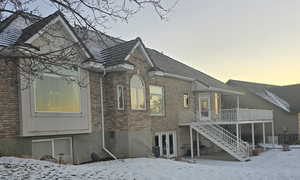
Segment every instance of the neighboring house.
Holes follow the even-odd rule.
[[[76,163],[90,161],[93,151],[103,158],[109,156],[121,158],[130,157],[143,157],[151,155],[154,146],[159,147],[159,155],[167,158],[200,155],[200,147],[215,148],[214,144],[226,151],[236,158],[243,161],[249,158],[249,146],[240,138],[241,124],[269,124],[273,122],[272,110],[240,109],[238,100],[232,109],[223,110],[221,104],[223,95],[235,97],[243,96],[241,92],[197,70],[179,62],[153,49],[146,48],[140,38],[129,41],[125,41],[102,34],[105,42],[98,42],[94,31],[83,33],[84,29],[71,27],[59,11],[45,18],[35,17],[30,21],[24,21],[23,17],[16,14],[11,16],[0,24],[0,42],[2,47],[16,43],[27,43],[40,47],[41,51],[57,47],[61,41],[44,44],[42,29],[53,25],[58,32],[81,44],[78,48],[78,58],[83,64],[83,69],[78,70],[76,75],[88,77],[88,87],[67,86],[65,81],[60,78],[45,74],[44,79],[35,81],[32,87],[22,90],[22,80],[18,83],[19,76],[13,64],[6,64],[4,59],[0,57],[0,68],[3,73],[0,80],[0,153],[7,155],[31,155],[38,158],[44,155],[51,155],[57,158],[62,152],[66,161]],[[236,131],[228,132],[224,127],[234,125]]]
[[[300,84],[284,86],[279,86],[264,84],[242,81],[232,80],[228,80],[227,84],[238,89],[239,90],[245,92],[245,95],[240,98],[240,108],[257,108],[268,109],[273,110],[274,118],[274,125],[275,135],[278,136],[279,143],[283,143],[285,134],[287,134],[290,136],[289,141],[298,140],[300,132],[300,94],[299,96],[300,88]],[[233,102],[231,99],[227,99],[223,102],[228,106],[231,106]],[[295,139],[291,139],[293,135]]]

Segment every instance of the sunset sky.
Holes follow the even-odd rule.
[[[112,35],[128,40],[135,38],[139,35],[148,47],[153,48],[182,62],[225,82],[229,79],[234,79],[281,85],[293,84],[300,83],[300,0],[294,0],[191,0],[187,1],[181,0],[169,15],[167,21],[161,21],[159,17],[154,14],[152,9],[148,8],[131,18],[128,23],[112,23],[106,32]]]

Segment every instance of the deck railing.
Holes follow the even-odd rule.
[[[227,122],[246,121],[268,121],[273,120],[273,112],[272,110],[254,109],[235,108],[233,109],[222,109],[218,115],[213,115],[211,112],[211,116],[209,120],[215,121],[218,122]],[[197,120],[206,121],[202,119],[199,113],[196,114],[196,118]]]

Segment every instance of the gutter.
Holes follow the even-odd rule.
[[[103,95],[103,79],[106,74],[105,71],[105,69],[103,69],[104,71],[103,75],[100,79],[100,90],[101,96],[100,94],[101,102],[101,116],[102,122],[101,120],[102,132],[102,149],[107,153],[114,159],[116,160],[117,158],[113,153],[106,148],[105,141],[105,133],[104,120],[105,122],[104,117],[104,111],[103,98],[104,100]]]

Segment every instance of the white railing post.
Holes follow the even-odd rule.
[[[236,116],[237,120],[236,118],[237,122],[239,119],[239,113],[240,107],[239,100],[239,96],[237,96],[237,109],[236,114],[237,118]]]

